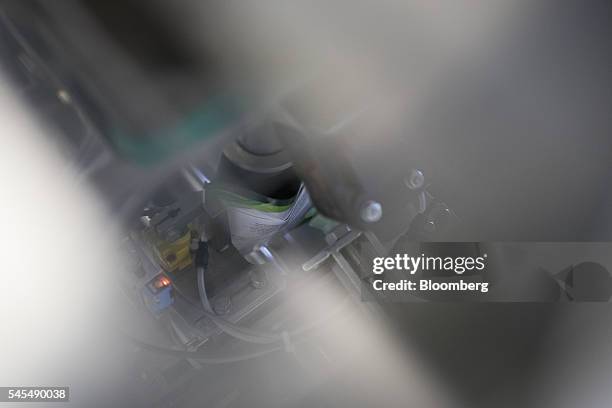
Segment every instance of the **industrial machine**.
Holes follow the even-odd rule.
[[[372,259],[407,252],[426,255],[449,252],[445,242],[455,241],[453,256],[482,256],[487,250],[476,241],[608,237],[584,216],[606,212],[588,202],[600,200],[604,193],[588,196],[587,191],[609,168],[609,156],[599,155],[583,168],[570,168],[566,156],[554,154],[562,143],[550,120],[539,138],[523,130],[517,117],[508,118],[506,125],[473,131],[475,119],[500,115],[487,110],[497,95],[480,95],[473,83],[480,69],[455,69],[451,56],[471,61],[481,48],[454,50],[464,43],[490,47],[488,31],[451,33],[445,42],[434,31],[431,48],[410,43],[392,27],[421,27],[420,7],[413,13],[388,13],[390,24],[377,30],[367,29],[378,17],[378,7],[357,7],[349,19],[340,3],[320,6],[336,18],[327,21],[307,5],[301,8],[284,3],[236,7],[232,2],[61,0],[0,1],[0,50],[4,75],[61,146],[67,164],[98,194],[122,234],[117,246],[126,266],[118,276],[118,291],[135,317],[132,327],[119,330],[134,348],[135,384],[148,388],[145,406],[204,402],[208,406],[285,406],[284,396],[269,393],[283,388],[285,371],[297,380],[286,387],[298,393],[321,383],[309,364],[339,370],[331,354],[358,342],[346,328],[341,346],[325,342],[324,329],[357,316],[371,323],[389,320],[396,305],[385,305],[385,296],[371,297]],[[271,383],[264,392],[246,380],[261,374],[234,366],[265,357],[270,361]],[[606,152],[611,142],[593,132],[593,151]],[[549,175],[565,178],[559,191],[547,188]],[[543,155],[554,155],[558,167],[541,169]],[[456,298],[413,295],[410,302]],[[352,349],[342,368],[352,370],[351,357],[365,351]],[[491,149],[493,134],[508,148]],[[449,282],[457,276],[440,273],[434,278]],[[467,94],[473,103],[452,104]],[[419,122],[418,112],[436,111]],[[446,86],[460,97],[446,98]],[[425,331],[430,327],[415,318],[414,323]],[[306,401],[306,406],[329,406],[316,401]],[[550,204],[567,203],[567,212]],[[566,138],[570,151],[575,139]],[[496,76],[489,79],[502,89]]]

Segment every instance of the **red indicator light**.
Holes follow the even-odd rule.
[[[159,290],[160,289],[167,287],[171,285],[171,281],[168,277],[164,275],[160,275],[153,283],[154,288]]]

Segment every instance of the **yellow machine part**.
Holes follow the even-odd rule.
[[[190,250],[191,234],[191,229],[184,235],[173,242],[168,242],[157,237],[154,233],[148,234],[148,238],[152,245],[156,255],[159,259],[161,267],[168,272],[177,272],[192,264],[192,259]]]

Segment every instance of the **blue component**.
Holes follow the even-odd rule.
[[[174,299],[172,295],[172,287],[170,286],[163,288],[155,293],[151,289],[148,285],[141,290],[145,304],[150,311],[156,315],[158,315],[174,303]]]

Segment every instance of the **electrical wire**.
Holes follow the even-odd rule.
[[[205,280],[206,271],[208,268],[208,244],[204,241],[200,241],[195,258],[195,262],[197,273],[198,288],[201,302],[205,315],[218,327],[224,332],[229,335],[240,340],[252,343],[261,344],[271,344],[283,341],[281,334],[274,334],[262,333],[252,329],[239,326],[225,320],[217,316],[212,308],[206,291]]]
[[[211,321],[225,333],[237,339],[252,343],[261,344],[272,344],[283,340],[280,336],[266,334],[250,329],[235,325],[217,316],[210,305],[206,291],[204,280],[205,272],[205,268],[201,266],[197,267],[198,289],[199,289],[201,302],[204,309],[204,313]]]
[[[349,297],[347,297],[338,305],[336,309],[322,318],[308,324],[302,326],[290,332],[286,331],[277,333],[273,332],[263,332],[231,323],[224,319],[216,315],[211,306],[206,292],[205,279],[206,270],[208,269],[208,244],[204,241],[200,241],[195,258],[195,263],[198,275],[197,278],[201,304],[204,315],[210,319],[215,325],[225,333],[239,340],[251,343],[263,345],[279,343],[284,344],[286,348],[291,338],[301,335],[309,331],[314,329],[340,311],[345,305],[349,303]],[[189,299],[183,296],[188,301],[193,304]]]

